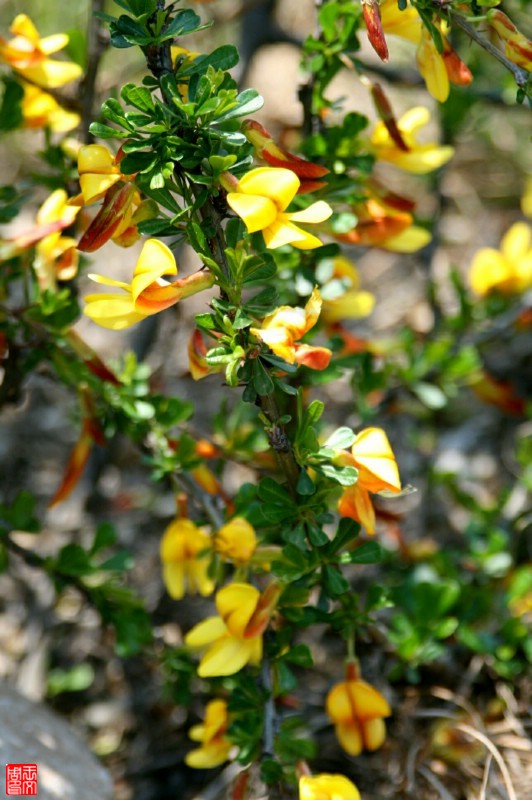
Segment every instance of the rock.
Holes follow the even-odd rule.
[[[8,686],[0,684],[0,763],[5,764],[38,764],[38,800],[112,800],[112,782],[107,772],[77,735],[71,726],[52,711],[42,704],[32,702]],[[0,784],[0,793],[2,797],[5,788],[3,775]]]

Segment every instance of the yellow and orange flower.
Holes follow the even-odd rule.
[[[382,120],[377,123],[371,136],[370,144],[375,155],[378,160],[390,163],[408,172],[419,174],[425,174],[442,166],[453,156],[454,150],[451,146],[432,143],[420,143],[416,141],[416,135],[419,129],[425,126],[430,120],[430,113],[427,108],[419,106],[408,110],[396,123],[403,142],[401,148],[392,137],[387,127]]]
[[[338,774],[332,774],[322,773],[315,776],[309,776],[305,775],[299,778],[299,800],[361,800],[359,792],[357,788],[349,779],[342,775]]]
[[[394,252],[406,253],[415,252],[428,244],[431,239],[430,231],[414,224],[414,216],[408,211],[395,208],[375,198],[371,197],[367,200],[354,206],[353,211],[357,218],[357,223],[353,229],[342,234],[331,233],[337,240],[349,244],[355,245],[376,247]]]
[[[189,732],[189,736],[193,741],[200,742],[200,746],[189,752],[185,757],[185,761],[188,766],[197,769],[207,769],[216,767],[225,762],[228,758],[232,745],[226,735],[229,722],[227,703],[221,699],[215,699],[208,703],[205,710],[205,718],[203,723],[193,726]]]
[[[384,718],[391,714],[390,706],[380,692],[359,677],[357,664],[351,661],[347,666],[347,680],[336,685],[329,692],[326,699],[326,711],[334,722],[336,735],[341,746],[350,756],[358,756],[364,749],[373,751],[382,746],[386,736]]]
[[[52,95],[31,84],[21,82],[24,92],[21,107],[24,123],[24,127],[34,129],[47,127],[55,133],[65,133],[79,126],[80,118],[79,114],[68,111],[59,104]]]
[[[532,287],[532,229],[526,222],[517,222],[506,232],[501,241],[499,250],[492,248],[481,248],[475,255],[471,264],[469,275],[469,282],[474,292],[479,295],[486,296],[493,292],[508,295],[521,293]]]
[[[69,201],[73,205],[90,205],[99,200],[103,201],[100,209],[78,243],[78,249],[85,252],[92,252],[98,249],[110,239],[122,247],[129,247],[139,239],[138,222],[157,216],[157,204],[152,200],[142,198],[134,182],[134,175],[123,174],[120,169],[120,163],[124,155],[121,149],[114,156],[104,145],[83,145],[78,150],[78,168],[81,193]]]
[[[13,38],[9,40],[0,37],[0,59],[29,81],[43,88],[54,89],[62,86],[81,77],[83,71],[79,65],[69,61],[61,61],[48,58],[49,55],[62,49],[68,44],[69,38],[67,34],[61,33],[41,38],[32,20],[26,14],[19,14],[14,20],[10,28]]]
[[[360,290],[360,279],[355,265],[343,256],[337,256],[332,263],[332,273],[329,281],[322,289],[323,303],[321,311],[321,317],[324,323],[328,325],[347,319],[359,319],[370,315],[375,305],[375,297],[369,292]]]
[[[262,635],[268,623],[279,596],[280,590],[275,584],[271,584],[262,595],[254,586],[244,583],[233,583],[224,587],[217,592],[215,601],[219,616],[211,617],[196,625],[185,637],[185,643],[190,647],[206,650],[199,664],[198,673],[199,677],[211,677],[233,675],[248,664],[258,665],[262,658]]]
[[[208,574],[210,560],[209,551],[213,549],[210,537],[190,520],[183,517],[177,517],[166,529],[161,540],[160,555],[163,567],[163,579],[168,593],[175,599],[181,599],[187,591],[191,594],[198,593],[203,596],[209,596],[214,590],[215,584]]]
[[[62,235],[59,229],[45,236],[37,242],[33,266],[41,289],[55,290],[57,281],[71,280],[77,273],[79,257],[76,239]],[[39,209],[36,218],[37,225],[44,227],[59,222],[66,227],[73,223],[79,209],[68,205],[66,192],[59,189],[52,193]]]
[[[491,9],[486,13],[486,18],[489,24],[497,33],[501,38],[504,43],[505,54],[508,59],[518,66],[528,71],[532,71],[532,41],[519,31],[515,25],[504,12],[499,9]]]
[[[80,435],[68,459],[60,485],[49,503],[50,507],[62,502],[70,495],[77,485],[83,473],[94,444],[105,446],[105,438],[97,419],[93,401],[88,391],[83,388],[80,393],[80,398],[82,414],[82,425]]]
[[[294,172],[301,182],[296,193],[302,194],[318,190],[327,184],[319,179],[330,173],[328,169],[321,165],[310,162],[294,154],[277,144],[266,129],[255,120],[249,119],[242,122],[242,131],[255,150],[256,155],[272,167],[284,167]]]
[[[341,516],[352,518],[364,526],[368,534],[375,534],[375,511],[369,494],[387,491],[398,494],[401,490],[401,483],[395,457],[385,432],[381,428],[371,427],[360,432],[353,443],[351,453],[343,451],[336,456],[334,460],[338,465],[355,467],[358,471],[357,481],[345,489],[338,503],[338,510]]]
[[[282,306],[264,319],[260,328],[251,328],[250,331],[274,352],[278,356],[291,364],[297,363],[318,370],[324,369],[328,366],[331,356],[331,351],[327,348],[302,344],[298,341],[315,325],[319,317],[322,304],[321,296],[318,289],[314,289],[304,308],[287,306]]]
[[[89,275],[92,280],[101,284],[122,289],[121,293],[104,293],[85,296],[86,306],[83,312],[99,325],[115,330],[119,330],[132,326],[146,317],[160,312],[187,297],[213,285],[215,279],[209,271],[201,270],[187,277],[170,282],[163,279],[162,275],[177,275],[177,266],[171,250],[161,241],[154,239],[148,239],[142,249],[134,271],[134,276],[130,284],[95,274]]]
[[[228,189],[227,201],[232,210],[243,220],[249,233],[261,231],[267,247],[273,249],[290,244],[299,249],[312,249],[322,246],[321,240],[303,229],[297,223],[321,223],[331,216],[332,210],[328,204],[323,201],[317,201],[304,210],[293,212],[286,212],[300,186],[300,180],[292,169],[268,167],[259,167],[248,172],[238,181],[227,173],[222,177],[222,184]]]
[[[78,153],[78,169],[81,192],[80,196],[73,198],[71,202],[76,202],[82,205],[89,205],[104,197],[107,191],[119,181],[129,182],[133,176],[121,174],[119,165],[124,155],[120,149],[115,156],[104,145],[91,144],[82,146]]]
[[[385,33],[398,36],[417,45],[416,57],[418,68],[425,81],[427,89],[432,96],[440,102],[445,102],[448,98],[450,87],[450,81],[458,85],[468,85],[473,79],[472,74],[456,53],[446,37],[448,31],[446,25],[443,21],[435,22],[441,35],[444,50],[440,54],[431,35],[424,26],[416,9],[409,3],[405,9],[400,10],[395,0],[381,0],[379,9],[382,27]]]

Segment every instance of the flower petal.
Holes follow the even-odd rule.
[[[178,272],[175,259],[173,254],[169,247],[158,239],[148,239],[143,246],[136,265],[132,282],[132,292],[133,300],[136,301],[141,293],[151,284],[164,275],[177,275]]]
[[[267,248],[273,249],[290,244],[299,249],[314,249],[322,246],[321,240],[293,224],[289,220],[289,215],[279,215],[278,219],[267,228],[262,231]]]
[[[185,642],[187,646],[200,648],[211,644],[220,638],[227,636],[227,629],[225,624],[221,618],[217,616],[213,616],[206,619],[199,623],[191,629],[185,637]]]
[[[121,330],[131,326],[145,318],[144,315],[137,313],[134,309],[131,296],[125,295],[103,294],[95,294],[84,297],[86,304],[84,311],[85,315],[102,326],[114,330]]]
[[[120,174],[86,173],[88,174],[81,174],[79,180],[81,190],[83,197],[84,204],[88,205],[103,197],[107,190],[120,180]]]
[[[60,87],[69,82],[79,79],[83,73],[81,66],[72,62],[58,61],[47,59],[36,65],[19,68],[20,73],[27,79],[44,88],[54,89]]]
[[[400,491],[401,485],[396,460],[386,434],[382,429],[373,427],[363,430],[358,434],[352,447],[352,453],[359,470],[359,482],[367,491],[376,492],[385,489]]]
[[[175,562],[163,564],[163,569],[162,571],[164,584],[169,595],[175,599],[182,599],[185,594],[185,569],[184,564]]]
[[[306,223],[319,223],[329,219],[333,212],[329,204],[324,201],[317,201],[305,209],[290,214],[289,216],[291,221]]]
[[[222,588],[216,595],[216,605],[219,613],[233,636],[243,636],[247,625],[254,613],[260,598],[260,592],[253,585],[242,583],[232,583]]]
[[[281,212],[286,209],[296,194],[300,184],[299,180],[293,171],[283,168],[260,167],[250,171],[240,179],[238,186],[239,191],[249,195],[257,195],[270,198]]]
[[[199,677],[212,677],[233,675],[245,666],[250,660],[254,652],[254,640],[245,640],[230,636],[226,636],[213,644],[208,650],[202,658],[198,667],[198,673]]]
[[[227,194],[227,202],[232,209],[244,222],[249,233],[251,233],[262,230],[270,225],[275,219],[278,212],[274,201],[269,198],[257,195],[246,194],[238,192],[232,192]]]

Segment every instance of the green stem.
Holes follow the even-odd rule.
[[[467,22],[461,15],[451,12],[450,15],[453,22],[465,32],[468,36],[497,60],[507,69],[513,74],[516,83],[519,88],[525,89],[530,77],[530,73],[526,70],[516,65],[488,40],[481,36],[474,27]]]

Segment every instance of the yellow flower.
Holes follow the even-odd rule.
[[[418,68],[425,81],[427,89],[431,95],[440,102],[445,102],[449,96],[450,88],[450,84],[449,79],[442,56],[438,51],[431,35],[427,29],[423,27],[420,43],[418,47],[416,57]]]
[[[194,741],[200,742],[201,746],[189,752],[185,757],[185,763],[190,767],[198,769],[205,769],[217,767],[227,760],[232,744],[225,736],[228,726],[227,703],[219,698],[209,702],[206,707],[204,723],[192,727],[189,732],[189,737]]]
[[[214,591],[215,583],[208,575],[209,561],[207,552],[211,546],[211,540],[209,536],[195,525],[190,519],[178,517],[170,523],[163,535],[160,547],[160,555],[163,566],[163,579],[169,595],[176,599],[181,599],[187,590],[192,594],[198,593],[203,596],[209,595]]]
[[[398,36],[417,45],[416,57],[418,68],[425,81],[427,89],[432,96],[440,102],[447,100],[450,88],[450,81],[459,85],[468,85],[472,80],[472,74],[456,53],[447,39],[446,35],[448,28],[443,22],[435,23],[440,31],[443,47],[443,52],[439,53],[430,32],[425,28],[417,11],[412,5],[408,4],[404,10],[399,9],[396,0],[382,0],[380,10],[382,26],[385,33]]]
[[[322,290],[324,296],[321,315],[323,320],[326,324],[331,324],[343,319],[356,319],[368,316],[372,312],[375,302],[375,297],[369,292],[359,290],[360,279],[355,265],[342,255],[333,259],[331,283],[327,283]]]
[[[384,491],[401,492],[401,484],[396,460],[385,432],[379,428],[371,427],[360,432],[353,443],[351,453],[342,452],[335,458],[335,462],[344,466],[352,466],[358,469],[357,482],[345,489],[338,503],[338,509],[341,516],[353,518],[362,524],[370,535],[375,532],[375,512],[369,494]]]
[[[299,800],[360,800],[360,795],[358,790],[354,784],[343,775],[323,773],[315,776],[302,776],[299,780]]]
[[[261,593],[255,587],[244,583],[233,583],[224,587],[217,592],[215,601],[219,616],[210,617],[194,627],[185,638],[185,642],[189,647],[207,649],[199,664],[198,673],[199,677],[209,677],[233,675],[249,663],[255,665],[260,663],[262,656],[262,635],[270,614],[262,615]],[[255,623],[260,615],[260,624]]]
[[[495,291],[505,294],[511,294],[520,293],[532,287],[532,229],[526,222],[518,222],[513,225],[502,238],[499,251],[492,248],[482,248],[475,254],[470,269],[469,279],[472,289],[481,296],[487,295]]]
[[[407,149],[401,149],[392,139],[384,123],[380,120],[376,125],[371,138],[371,144],[377,159],[383,161],[391,163],[403,170],[417,174],[423,174],[439,168],[452,157],[454,150],[451,146],[439,145],[435,143],[420,144],[416,141],[415,134],[430,121],[430,114],[427,108],[418,106],[407,111],[398,122],[399,130]]]
[[[122,180],[129,181],[132,176],[125,176],[121,174],[119,164],[120,157],[112,154],[106,146],[92,144],[83,146],[79,149],[78,158],[78,169],[82,200],[82,204],[89,205],[102,198],[113,185]]]
[[[79,255],[76,248],[77,244],[76,239],[61,235],[61,229],[67,227],[73,223],[79,209],[70,207],[67,203],[67,196],[64,190],[58,189],[51,194],[41,206],[36,216],[37,225],[44,229],[55,224],[60,224],[61,228],[41,238],[36,245],[33,266],[41,289],[53,291],[57,288],[57,280],[70,280],[77,274]]]
[[[332,210],[328,204],[323,201],[315,202],[306,209],[288,214],[286,210],[300,187],[300,180],[292,170],[283,168],[261,167],[250,171],[239,180],[234,190],[228,193],[227,202],[232,209],[245,223],[249,233],[262,231],[267,248],[273,249],[290,244],[299,249],[312,249],[322,246],[320,239],[308,233],[294,223],[321,223],[331,216]]]
[[[278,356],[291,364],[296,363],[316,369],[324,369],[328,366],[331,356],[331,352],[328,348],[305,345],[298,342],[316,323],[320,313],[322,301],[318,288],[314,289],[304,308],[287,306],[282,306],[263,320],[261,328],[250,328],[251,333],[256,336]]]
[[[80,121],[80,115],[67,111],[60,106],[52,95],[30,84],[22,82],[24,93],[21,107],[24,120],[24,126],[28,128],[42,128],[46,126],[56,133],[65,133],[77,127]]]
[[[254,529],[247,520],[241,517],[234,517],[230,522],[220,528],[215,535],[214,542],[215,550],[224,558],[238,564],[247,563],[251,558],[255,550],[257,543],[257,538]]]
[[[122,289],[122,293],[104,293],[85,296],[86,306],[83,313],[101,326],[115,330],[120,330],[135,324],[146,317],[159,312],[175,304],[182,299],[213,285],[214,279],[211,273],[202,270],[187,277],[169,282],[162,279],[162,275],[177,275],[177,268],[175,259],[170,249],[163,243],[155,239],[148,239],[142,249],[134,271],[133,281],[129,284],[95,274],[88,276],[97,283]]]
[[[382,745],[386,736],[386,731],[383,719],[391,714],[390,706],[384,697],[372,686],[358,677],[357,665],[351,662],[348,666],[348,676],[347,680],[336,685],[329,692],[326,699],[326,711],[334,722],[336,735],[341,746],[349,755],[356,756],[364,749],[374,751]]]
[[[80,66],[72,62],[49,59],[47,56],[64,48],[69,40],[68,35],[63,33],[41,38],[35,26],[29,17],[24,14],[19,14],[12,23],[10,30],[14,38],[7,41],[0,36],[0,58],[25,78],[43,88],[58,88],[71,81],[76,80],[81,76],[82,70]]]
[[[386,34],[398,36],[415,44],[419,43],[421,36],[422,22],[416,9],[409,4],[404,10],[400,10],[396,0],[382,0],[379,7],[382,27]]]

